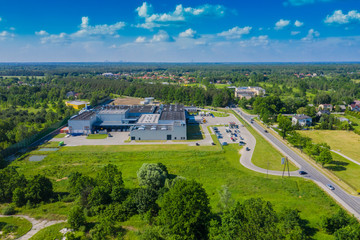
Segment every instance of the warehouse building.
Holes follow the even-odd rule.
[[[161,105],[157,114],[146,115],[142,115],[137,123],[131,129],[130,135],[132,140],[187,140],[185,111],[183,105]]]
[[[162,105],[158,107],[149,105],[122,106],[106,105],[91,111],[85,111],[70,119],[68,123],[70,134],[89,134],[98,131],[108,130],[108,132],[113,131],[130,131],[131,140],[186,140],[186,119],[185,110],[183,105]]]

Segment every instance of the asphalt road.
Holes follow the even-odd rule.
[[[312,180],[328,193],[332,197],[341,205],[351,213],[357,218],[360,219],[360,198],[351,195],[347,193],[341,188],[327,177],[320,172],[314,167],[300,156],[279,140],[270,133],[265,133],[265,129],[254,121],[252,124],[251,121],[252,116],[245,113],[238,108],[234,108],[235,111],[245,120],[259,133],[271,143],[275,147],[297,165],[300,166],[300,170],[306,171],[308,173],[305,177]],[[331,184],[336,190],[329,190],[326,185]]]

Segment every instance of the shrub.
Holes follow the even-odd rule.
[[[14,215],[16,212],[15,208],[11,205],[10,205],[6,207],[2,210],[2,214],[5,215]]]
[[[18,226],[11,224],[6,224],[3,228],[2,230],[4,234],[13,233],[15,233],[18,228]]]

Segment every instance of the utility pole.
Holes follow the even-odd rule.
[[[284,165],[283,174],[282,172],[282,176],[283,178],[286,170],[286,166],[287,167],[288,177],[290,177],[289,164],[288,158],[286,157],[281,159],[282,162],[280,162]]]

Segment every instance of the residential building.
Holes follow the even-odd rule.
[[[263,96],[265,95],[265,91],[263,88],[259,87],[239,87],[235,89],[235,97],[240,98],[240,99],[243,98],[249,99],[256,96]]]
[[[353,111],[360,112],[360,100],[355,100],[348,106],[351,111]]]
[[[333,109],[333,105],[331,104],[320,104],[319,107],[319,111],[320,109],[325,110],[332,111]]]
[[[312,122],[312,118],[306,115],[302,114],[298,115],[296,115],[292,117],[292,125],[299,125],[303,127],[306,126],[311,126]]]

